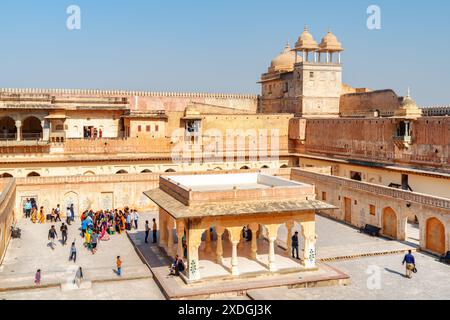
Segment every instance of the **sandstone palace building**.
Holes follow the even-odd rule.
[[[50,207],[56,203],[75,205],[77,212],[91,208],[111,208],[132,205],[143,210],[155,210],[156,206],[145,193],[159,186],[160,176],[175,176],[183,174],[259,173],[286,178],[314,186],[314,199],[335,208],[322,213],[357,227],[369,224],[380,227],[384,236],[402,241],[408,238],[408,221],[420,225],[420,249],[436,254],[442,254],[450,249],[450,107],[418,106],[413,99],[413,92],[397,93],[389,89],[375,90],[351,87],[342,82],[344,67],[344,44],[330,31],[318,42],[306,27],[294,45],[286,44],[279,55],[274,58],[260,80],[261,95],[49,89],[0,89],[0,169],[2,193],[0,199],[0,262],[8,244],[11,224],[22,218],[22,203],[27,198],[35,198],[43,207]],[[218,135],[229,142],[228,157],[205,157],[205,153],[216,154],[220,143],[213,143]],[[174,153],[181,143],[185,152],[175,162]]]

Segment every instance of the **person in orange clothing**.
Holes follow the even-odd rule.
[[[117,275],[120,276],[122,275],[122,264],[121,257],[119,256],[117,256],[116,264],[117,268]]]

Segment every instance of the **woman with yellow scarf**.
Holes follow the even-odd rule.
[[[38,219],[39,217],[39,222],[40,224],[44,224],[45,222],[45,218],[44,209],[42,206],[40,209]]]
[[[31,221],[34,223],[36,223],[37,219],[37,210],[34,206],[32,209],[31,217]]]

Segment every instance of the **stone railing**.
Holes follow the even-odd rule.
[[[1,89],[0,87],[0,93],[15,94],[24,94],[47,95],[85,95],[108,96],[129,96],[152,97],[164,97],[187,98],[204,98],[227,99],[249,99],[253,100],[258,98],[258,95],[246,94],[225,94],[203,93],[189,93],[167,92],[157,92],[137,91],[115,90],[88,90],[66,89],[19,89],[9,88]]]
[[[107,154],[140,153],[157,154],[171,157],[173,149],[178,146],[179,142],[172,144],[169,138],[119,138],[107,139],[103,138],[94,140],[86,139],[67,139],[63,145],[65,154]],[[265,150],[268,156],[276,156],[276,154],[271,154],[271,150],[267,150],[272,146],[268,138],[268,147],[264,146],[254,145],[247,140],[241,146],[238,142],[238,138],[236,138],[233,149],[230,153],[238,155],[241,153],[245,156],[251,156],[253,152],[261,156]],[[221,151],[225,157],[228,151],[213,148],[208,145],[201,145],[199,149],[203,157],[205,158]],[[278,143],[277,147],[281,155],[286,155],[289,151],[288,141],[283,140]],[[195,143],[186,142],[183,150],[187,153],[192,152],[191,156],[195,155],[196,147]],[[209,137],[203,137],[203,139],[209,139]],[[181,142],[184,137],[180,137]]]
[[[125,174],[107,175],[85,176],[65,176],[43,177],[33,177],[17,178],[15,183],[19,186],[26,185],[26,186],[35,185],[43,185],[72,184],[107,183],[135,182],[140,181],[158,181],[160,175],[156,173],[140,173],[138,174]]]
[[[443,209],[450,210],[450,199],[443,198],[407,191],[400,190],[378,185],[362,182],[355,181],[347,178],[333,176],[314,173],[298,169],[293,169],[291,175],[292,179],[297,178],[300,180],[303,178],[329,183],[354,189],[378,195],[385,196],[406,201],[439,208]]]
[[[435,117],[450,116],[450,106],[439,106],[437,107],[424,107],[422,108],[423,114],[424,116],[429,117]]]
[[[186,175],[200,175],[215,174],[238,173],[249,173],[260,172],[264,174],[289,177],[291,173],[291,168],[284,168],[280,169],[261,169],[239,170],[215,171],[184,172],[164,173],[147,173],[125,174],[106,175],[86,176],[64,176],[42,177],[33,177],[15,178],[15,184],[19,186],[42,185],[73,184],[111,183],[133,182],[146,181],[158,181],[161,175],[167,176]]]

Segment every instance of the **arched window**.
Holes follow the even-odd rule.
[[[22,138],[25,140],[37,140],[42,138],[42,135],[43,129],[41,125],[41,121],[37,118],[33,116],[31,116],[27,118],[22,122]]]
[[[117,174],[127,174],[129,173],[125,170],[121,170],[117,172],[115,173]]]
[[[283,165],[279,168],[284,169],[285,169],[290,167],[287,165]]]
[[[13,176],[11,174],[7,173],[2,173],[4,174],[0,175],[0,178],[13,178]]]
[[[169,173],[174,173],[177,172],[173,169],[168,169],[164,172]]]
[[[41,175],[39,173],[35,172],[32,172],[28,174],[27,177],[40,177]]]
[[[265,165],[266,166],[261,167],[261,169],[269,169],[269,166]]]
[[[148,169],[144,169],[146,170],[141,171],[141,173],[152,173],[152,171]]]
[[[247,166],[244,166],[239,169],[241,170],[249,170],[251,169]]]
[[[12,140],[16,139],[17,130],[14,119],[10,117],[4,117],[0,119],[0,139],[3,140]]]

